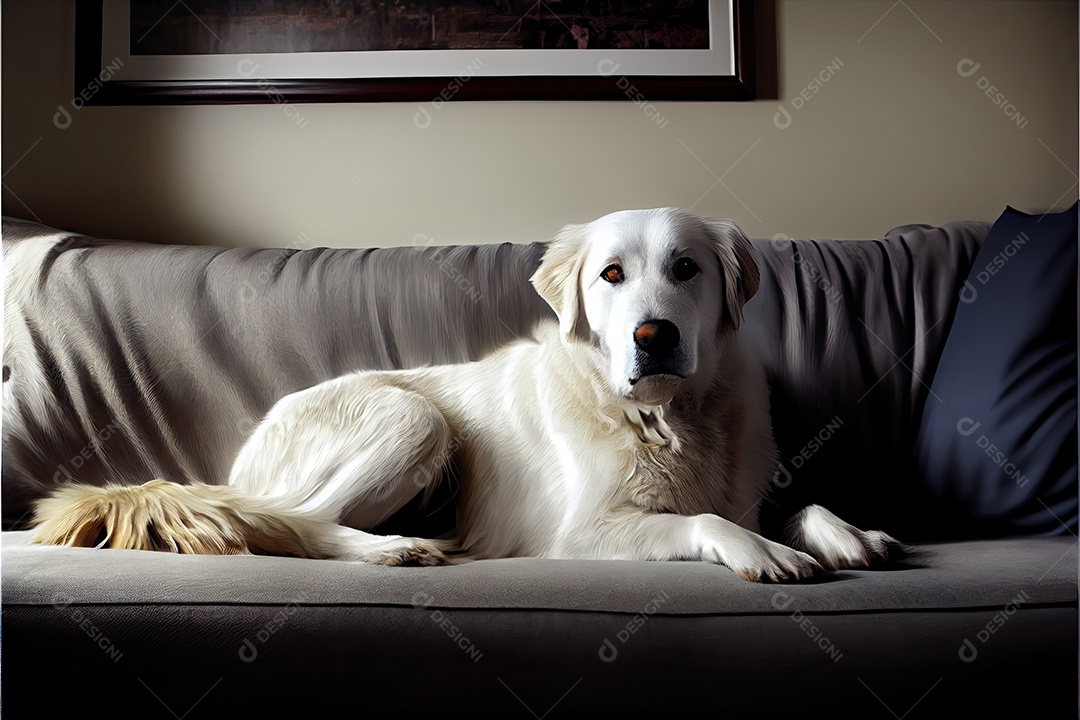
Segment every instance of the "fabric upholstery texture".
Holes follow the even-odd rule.
[[[992,534],[1019,533],[1075,534],[1078,528],[1077,446],[1077,208],[1075,204],[1068,212],[1030,216],[1009,207],[992,227],[970,273],[932,385],[933,401],[926,403],[915,446],[920,469],[934,493],[953,507],[957,525],[971,526],[972,533]]]
[[[189,556],[139,551],[43,547],[28,543],[29,532],[3,532],[3,578],[18,580],[5,588],[4,603],[49,606],[57,597],[76,598],[80,604],[241,604],[428,605],[445,608],[506,608],[637,613],[664,594],[656,610],[671,615],[781,613],[787,600],[776,600],[778,586],[745,582],[721,566],[691,562],[578,561],[529,558],[491,560],[450,567],[420,568],[387,568],[340,562],[268,557]],[[865,608],[892,611],[1004,606],[1021,589],[1026,589],[1031,603],[1053,604],[1075,600],[1077,553],[1073,538],[1030,538],[946,543],[924,546],[924,555],[904,569],[889,572],[843,571],[819,583],[782,587],[803,612],[850,612]]]

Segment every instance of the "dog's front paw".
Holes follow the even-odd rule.
[[[869,567],[881,567],[895,564],[899,561],[909,558],[913,555],[917,555],[916,551],[887,534],[880,531],[857,531],[862,544],[870,558]]]
[[[778,583],[806,580],[824,572],[824,568],[810,555],[769,540],[754,533],[739,528],[739,532],[722,537],[715,538],[707,542],[705,558],[727,566],[747,581]]]
[[[863,531],[845,522],[822,506],[812,505],[805,508],[789,521],[787,537],[791,543],[812,555],[825,567],[831,570],[852,569],[867,569],[885,567],[911,555],[912,550],[882,531]]]
[[[810,579],[824,572],[824,568],[811,556],[800,551],[766,540],[769,545],[763,556],[747,558],[741,561],[735,560],[724,563],[744,579],[752,582],[775,583],[795,582]]]

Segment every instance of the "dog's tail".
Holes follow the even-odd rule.
[[[257,554],[320,558],[332,556],[332,552],[323,541],[327,520],[277,506],[272,499],[250,496],[234,487],[200,484],[183,485],[154,479],[138,487],[71,485],[61,488],[36,504],[34,542],[45,545],[129,549],[212,555]]]

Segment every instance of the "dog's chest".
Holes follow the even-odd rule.
[[[631,503],[651,511],[690,515],[709,512],[722,513],[733,503],[734,479],[738,469],[735,465],[734,454],[729,451],[731,443],[724,433],[715,430],[704,431],[685,422],[671,421],[670,425],[679,439],[677,451],[672,444],[658,446],[638,441],[633,450],[633,471],[626,488]]]

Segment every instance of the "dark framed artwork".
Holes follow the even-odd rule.
[[[772,0],[362,0],[76,0],[75,104],[212,104],[217,103],[478,100],[744,100],[756,98],[755,24],[760,32],[762,7]]]

